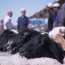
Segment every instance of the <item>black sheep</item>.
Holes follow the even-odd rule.
[[[13,53],[13,54],[19,51],[22,46],[29,41],[38,35],[40,35],[40,33],[34,30],[30,29],[26,29],[24,30],[19,34],[12,36],[11,35],[7,36],[8,40],[7,47],[9,49],[11,49],[11,53]],[[10,37],[12,38],[9,38]]]
[[[6,51],[7,50],[6,47],[7,43],[7,39],[3,36],[0,36],[0,51]]]
[[[13,34],[14,36],[15,33],[14,32],[9,30],[5,30],[1,36],[7,37],[8,35]]]
[[[63,63],[63,59],[64,57],[62,48],[56,43],[54,41],[50,40],[50,37],[49,39],[48,34],[43,34],[45,35],[39,35],[37,36],[33,39],[28,42],[22,47],[21,48],[19,52],[20,55],[23,56],[24,56],[29,59],[30,58],[35,58],[44,57],[48,57],[56,59],[60,62]]]
[[[9,30],[5,30],[1,36],[0,34],[0,51],[4,51],[2,52],[7,51],[7,44],[8,40],[12,39],[16,34],[13,32]]]

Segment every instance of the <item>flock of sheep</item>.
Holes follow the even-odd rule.
[[[10,33],[12,33],[12,32],[6,31],[1,35],[1,38],[0,38],[1,40],[0,40],[0,45],[1,45],[0,47],[0,50],[1,52],[0,52],[0,65],[65,65],[65,58],[64,58],[64,55],[62,54],[62,51],[64,53],[65,50],[65,39],[64,39],[65,38],[65,27],[58,27],[54,29],[51,32],[48,33],[43,33],[41,34],[41,37],[39,33],[33,30],[31,32],[28,29],[24,31],[23,31],[24,34],[21,34],[20,35],[17,33],[17,31],[11,30],[17,34],[9,35]],[[44,48],[45,49],[45,51],[43,49],[42,47],[46,47],[46,46],[44,46],[44,44],[43,43],[45,43],[45,45],[49,45],[47,44],[48,42],[52,44],[51,47],[49,46],[50,48],[52,48],[52,52],[53,52],[53,54],[50,52],[51,51],[51,49],[49,51],[47,51],[48,50],[48,48],[46,49],[46,48]],[[18,46],[17,42],[20,42],[20,40],[21,38],[20,37],[22,35],[23,39],[21,41],[22,42],[22,45],[19,43],[19,46]],[[46,55],[44,55],[44,54],[46,54],[46,53],[49,52],[47,57]],[[36,48],[34,43],[38,44],[36,46],[38,47]],[[54,51],[59,50],[57,51],[58,52],[58,54]],[[29,32],[29,34],[31,34],[31,35],[29,35],[26,33]],[[53,47],[55,46],[56,49],[52,48]],[[46,39],[49,39],[50,38],[50,41]],[[6,45],[4,45],[5,42],[6,42]],[[56,45],[56,42],[59,46]],[[3,44],[1,44],[1,42],[3,42]],[[2,37],[3,35],[5,38]],[[59,48],[60,46],[62,49]],[[23,47],[20,47],[20,46],[23,46]],[[8,32],[9,34],[6,33]],[[9,35],[8,37],[7,35]],[[50,37],[48,38],[48,36]],[[16,37],[16,39],[14,37]],[[3,41],[5,39],[5,41]],[[13,41],[12,43],[11,41]],[[41,43],[40,45],[39,43]],[[54,45],[53,43],[55,43]],[[46,50],[47,52],[45,52]],[[41,53],[43,53],[43,55]],[[55,55],[54,53],[56,53]],[[50,54],[52,54],[51,56]],[[60,58],[59,56],[61,56]],[[57,58],[58,55],[58,58]],[[10,38],[10,37],[12,37]],[[26,38],[28,38],[26,39]],[[41,40],[41,39],[43,39]],[[16,42],[14,43],[14,42]],[[52,43],[52,42],[54,42]],[[30,44],[32,44],[30,45]],[[5,46],[3,47],[3,46]],[[32,49],[30,50],[30,49]],[[40,52],[40,51],[42,51]],[[59,51],[61,51],[59,52]],[[51,53],[49,54],[49,53]],[[33,31],[34,31],[34,32]],[[35,33],[36,32],[36,33]],[[33,34],[33,35],[32,34]],[[17,35],[18,35],[18,36]],[[28,36],[27,35],[28,35]],[[32,36],[31,35],[32,35]],[[31,37],[30,36],[31,36]],[[5,38],[6,38],[6,39]],[[13,39],[12,38],[13,38]],[[20,39],[19,38],[20,38]],[[34,39],[33,39],[34,38]],[[40,39],[40,40],[39,39]],[[19,41],[18,41],[19,40]],[[29,41],[30,40],[30,41]],[[50,42],[51,41],[51,42]],[[3,45],[3,46],[2,46]],[[42,49],[42,50],[41,49]],[[40,50],[40,51],[39,50]],[[39,51],[39,52],[38,52]],[[33,53],[32,53],[33,52]],[[39,55],[38,54],[39,54]],[[41,54],[41,55],[40,54]],[[44,55],[44,56],[43,55]],[[49,55],[50,55],[50,56]],[[62,56],[63,55],[63,56]],[[63,62],[62,61],[63,61]],[[63,64],[62,64],[63,63]]]

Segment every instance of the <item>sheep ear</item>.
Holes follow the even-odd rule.
[[[65,52],[65,39],[59,34],[57,35],[56,36],[56,41],[63,49]]]
[[[55,41],[59,44],[61,44],[62,40],[61,41],[62,37],[59,33],[58,35],[57,33]]]
[[[61,28],[60,30],[59,30],[61,34],[62,32]]]
[[[65,35],[65,30],[64,32],[64,37]]]

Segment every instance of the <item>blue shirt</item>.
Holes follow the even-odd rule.
[[[57,14],[57,16],[55,22],[55,27],[58,27],[60,25],[61,17],[61,12],[60,10]]]
[[[57,13],[53,11],[49,14],[48,23],[48,29],[51,31],[53,27],[53,22],[55,22],[57,14]]]
[[[19,30],[22,29],[28,28],[27,27],[30,23],[29,18],[26,17],[26,15],[23,19],[22,17],[23,16],[19,17],[17,23],[18,21],[19,26]]]

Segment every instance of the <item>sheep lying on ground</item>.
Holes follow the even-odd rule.
[[[55,40],[56,39],[56,35],[59,34],[61,34],[63,37],[65,34],[65,27],[58,27],[54,28],[51,32],[50,30],[49,35],[50,39]]]
[[[7,37],[7,36],[11,34],[16,35],[14,34],[17,34],[12,31],[8,30],[4,30],[3,34],[1,36]]]
[[[8,57],[6,53],[3,54],[6,56],[1,55],[2,53],[1,51],[0,58],[0,65],[63,65],[56,60],[51,58],[45,58],[47,57],[42,58],[44,57],[40,58],[30,59],[23,58],[25,57],[22,58],[18,53],[14,55],[9,55]]]
[[[7,51],[7,47],[6,49],[7,45],[8,40],[13,39],[13,37],[17,35],[17,34],[14,33],[14,32],[7,30],[5,30],[1,36],[0,34],[0,51]]]
[[[24,44],[23,48],[22,46],[19,52],[21,56],[26,56],[24,57],[31,59],[29,58],[34,58],[47,57],[54,58],[58,60],[59,62],[63,63],[63,59],[64,57],[62,48],[56,43],[49,38],[48,34],[43,34],[45,35],[40,35],[36,36],[36,37],[25,44]]]
[[[1,36],[0,34],[0,51],[6,51],[7,49],[6,48],[8,40],[9,39],[13,37],[13,35],[17,35],[13,32],[8,30],[5,30]],[[7,37],[10,36],[12,37]]]
[[[15,35],[13,39],[10,35],[8,38],[7,36],[8,40],[10,36],[11,37],[10,41],[9,39],[8,42],[7,45],[8,43],[7,49],[11,49],[11,52],[14,53],[18,52],[21,47],[26,43],[38,35],[40,35],[40,33],[34,30],[30,29],[26,29],[24,30],[19,34],[17,34],[16,37]]]
[[[38,35],[40,35],[40,33],[34,30],[30,29],[26,29],[22,31],[20,31],[22,32],[18,34],[13,32],[14,31],[7,30],[6,29],[0,37],[1,38],[0,41],[0,51],[11,51],[11,53],[14,53],[12,54],[19,52],[19,50],[24,44]]]
[[[51,39],[58,43],[63,49],[65,52],[65,38],[64,40],[65,32],[65,27],[58,27],[54,28],[50,33],[49,31],[49,35],[50,39]]]
[[[19,55],[19,54],[12,55],[9,52],[8,53],[7,52],[3,53],[1,52],[1,54],[0,54],[0,65],[63,65],[61,63],[63,63],[63,58],[64,56],[63,56],[63,52],[62,49],[60,48],[60,46],[57,45],[55,42],[49,39],[48,34],[40,35],[40,33],[37,32],[35,32],[33,30],[24,30],[24,31],[22,31],[22,33],[20,34],[20,37],[17,37],[17,40],[14,40],[16,41],[19,40],[20,41],[20,39],[19,38],[23,36],[23,37],[25,40],[28,40],[29,42],[25,43],[25,45],[21,48],[20,51],[21,54]],[[8,39],[7,40],[11,41],[12,40],[12,38],[14,39],[14,38],[16,38],[17,35],[19,35],[19,34],[15,34],[13,32],[7,31],[3,33],[3,35],[1,35]],[[20,55],[24,54],[24,56],[26,56],[26,57],[28,56],[30,58],[31,57],[32,58],[33,55],[34,59],[27,59],[23,57],[23,58]],[[14,44],[14,47],[13,47],[14,50],[14,47],[19,47],[19,46],[17,46],[18,45],[18,43],[17,44],[13,43]],[[29,52],[29,56],[28,56],[27,52]],[[46,57],[51,57],[51,58],[46,58]],[[41,57],[44,57],[44,58],[41,58]],[[55,58],[55,59],[52,59],[52,58]],[[11,44],[9,46],[11,46]],[[27,54],[27,56],[25,54]],[[15,52],[15,51],[12,51]],[[44,55],[44,56],[41,56]],[[57,60],[54,60],[57,59]],[[35,33],[33,34],[33,33]],[[11,34],[9,35],[9,34]],[[30,36],[30,35],[32,35]],[[11,37],[13,37],[11,38]],[[30,37],[28,38],[28,37]],[[34,43],[32,44],[32,43]],[[30,45],[28,46],[28,45]],[[23,48],[23,50],[22,49]],[[47,50],[45,51],[45,50]],[[26,52],[26,51],[28,51]],[[57,60],[59,60],[57,61]],[[5,34],[4,34],[5,33]],[[10,40],[9,39],[10,39]],[[8,47],[8,46],[7,46]],[[30,47],[29,46],[30,46]],[[25,52],[25,53],[24,52]],[[59,61],[59,62],[58,62]],[[61,62],[61,63],[60,63]]]

